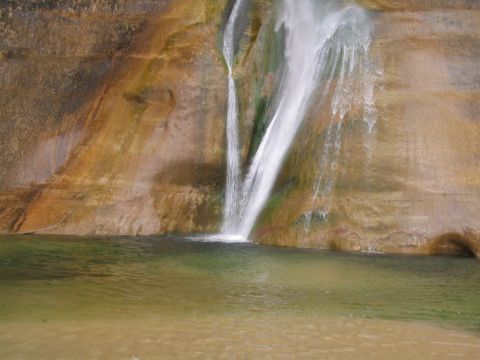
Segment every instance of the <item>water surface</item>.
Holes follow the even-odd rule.
[[[242,244],[203,243],[176,238],[82,238],[35,236],[0,236],[0,359],[82,358],[129,359],[135,355],[141,358],[211,358],[212,352],[222,358],[258,358],[273,356],[316,358],[322,354],[333,359],[351,358],[344,353],[356,352],[356,359],[396,358],[408,350],[412,359],[449,358],[455,354],[468,358],[480,352],[480,261],[472,259],[337,253],[328,251],[276,248]]]

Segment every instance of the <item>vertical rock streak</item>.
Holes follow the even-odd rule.
[[[370,68],[368,61],[371,27],[367,13],[357,6],[337,8],[332,1],[317,5],[314,0],[284,0],[277,19],[277,31],[283,28],[285,36],[285,64],[280,83],[282,84],[275,99],[276,109],[243,181],[239,169],[239,151],[236,95],[229,64],[229,102],[227,119],[228,161],[227,192],[223,232],[247,238],[268,199],[286,156],[305,117],[311,101],[315,96],[322,103],[330,103],[330,117],[319,162],[318,173],[313,187],[312,204],[317,198],[332,192],[341,147],[343,119],[350,110],[363,104],[365,122],[370,134],[375,123],[372,76],[367,74]],[[231,47],[232,30],[238,8],[237,1],[224,34]],[[306,215],[308,229],[312,215],[310,211]],[[226,53],[227,64],[230,54]]]

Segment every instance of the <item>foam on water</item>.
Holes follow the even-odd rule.
[[[216,234],[201,234],[193,236],[186,237],[186,239],[194,241],[203,242],[213,242],[236,243],[249,243],[248,239],[238,234],[230,234],[218,233]]]

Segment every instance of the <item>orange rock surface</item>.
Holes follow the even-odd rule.
[[[0,101],[0,231],[8,233],[97,234],[122,235],[214,232],[220,227],[225,172],[226,69],[221,54],[221,32],[228,2],[221,0],[137,0],[121,2],[87,2],[82,6],[68,0],[62,5],[28,2],[24,6],[0,5],[0,73],[2,85]],[[371,9],[375,27],[371,52],[379,71],[374,95],[378,118],[374,132],[367,139],[354,112],[346,118],[335,188],[327,201],[333,205],[327,219],[317,221],[305,232],[301,216],[319,205],[310,201],[317,160],[311,147],[324,133],[329,114],[314,107],[277,183],[276,190],[251,236],[257,242],[276,245],[325,247],[348,250],[424,253],[461,252],[462,245],[478,254],[480,247],[480,5],[472,0],[430,1],[361,0],[357,2]],[[272,63],[261,59],[276,52],[267,32],[272,23],[273,10],[270,1],[254,1],[244,24],[234,73],[239,85],[244,162],[256,147],[254,119],[266,110],[259,107],[256,96],[265,100],[272,94],[275,77]]]

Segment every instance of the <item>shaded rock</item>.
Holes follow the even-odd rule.
[[[470,231],[466,231],[462,233],[456,233],[454,232],[443,234],[429,241],[427,245],[428,253],[432,255],[446,255],[468,257],[474,257],[479,256],[480,252],[478,246],[480,243],[479,237]]]

